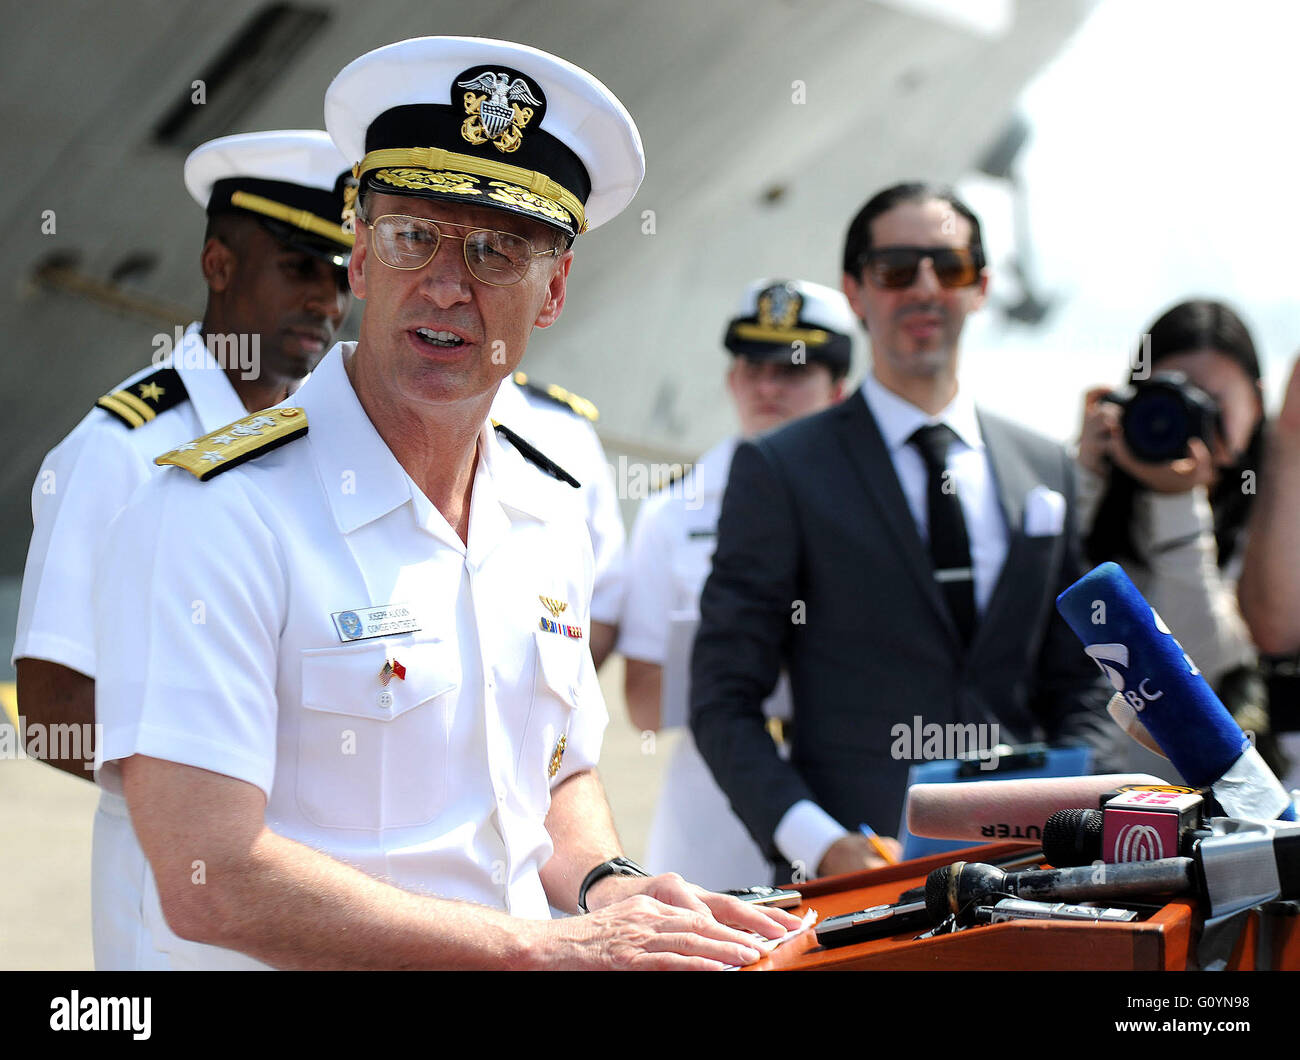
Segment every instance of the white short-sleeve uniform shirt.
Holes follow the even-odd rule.
[[[287,406],[303,410],[309,433],[203,482],[173,468],[137,493],[110,532],[119,557],[97,585],[101,784],[120,788],[118,760],[142,753],[231,776],[263,790],[269,828],[412,892],[473,901],[528,918],[550,916],[539,872],[553,851],[544,823],[552,787],[596,762],[607,715],[585,639],[593,574],[590,540],[563,485],[527,461],[483,425],[465,544],[394,458],[363,410],[344,370],[355,344],[336,345]],[[261,967],[244,954],[180,940],[166,928],[151,877],[142,916],[174,967]],[[383,681],[386,662],[404,673]]]
[[[613,471],[591,421],[561,404],[538,395],[508,377],[500,386],[491,411],[492,417],[521,435],[581,483],[574,495],[590,532],[595,561],[595,579],[591,611],[593,620],[616,626],[622,607],[624,554],[626,539]]]
[[[683,480],[673,483],[645,501],[635,523],[625,569],[625,599],[618,648],[626,657],[660,665],[689,666],[689,659],[669,659],[669,625],[675,617],[698,619],[698,604],[716,546],[716,529],[737,438],[728,438],[705,453]],[[647,868],[654,872],[676,871],[697,884],[719,890],[769,883],[773,870],[723,795],[687,729],[682,736],[665,771],[647,846]],[[784,677],[763,706],[768,716],[790,717],[788,683]]]
[[[135,393],[162,366],[176,369],[187,398],[172,405],[178,395],[147,390],[169,407],[133,429],[100,407],[93,408],[45,458],[32,491],[33,530],[23,579],[13,657],[51,661],[92,677],[97,675],[92,599],[96,572],[101,564],[117,562],[103,547],[108,525],[138,486],[161,470],[152,462],[158,454],[242,416],[245,411],[233,387],[203,343],[198,322],[186,329],[181,344],[156,366],[143,369],[113,389]],[[132,831],[123,798],[102,790],[93,828],[91,892],[94,960],[98,970],[138,967],[140,955],[151,948],[138,929],[146,863]]]

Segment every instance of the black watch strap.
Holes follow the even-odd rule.
[[[578,898],[578,908],[581,913],[587,913],[586,896],[590,888],[603,879],[609,876],[642,877],[650,877],[649,873],[630,859],[622,856],[617,856],[598,865],[587,874],[580,887]]]

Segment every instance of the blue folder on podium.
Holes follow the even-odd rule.
[[[989,769],[987,758],[971,757],[920,763],[909,768],[907,788],[918,783],[948,783],[1076,776],[1090,773],[1092,751],[1087,746],[1051,747],[1044,744],[1030,744],[1012,747],[1002,746],[997,749],[997,767]],[[903,850],[903,859],[907,860],[969,847],[975,844],[968,840],[950,840],[916,836],[907,830],[906,799],[897,835]]]

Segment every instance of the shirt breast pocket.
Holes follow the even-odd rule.
[[[543,807],[548,806],[550,785],[563,767],[574,711],[580,707],[583,657],[587,649],[583,641],[538,630],[534,632],[538,660],[532,703],[523,741],[517,778],[522,791],[532,804]]]
[[[449,738],[461,680],[460,660],[454,643],[446,641],[411,642],[379,640],[302,653],[302,707],[299,721],[296,793],[300,809],[311,822],[326,827],[376,830],[424,825],[436,816],[446,797]],[[405,678],[391,676],[386,685],[380,676],[389,657],[405,666]]]

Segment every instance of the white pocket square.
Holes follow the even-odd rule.
[[[1024,512],[1024,533],[1031,537],[1060,535],[1064,529],[1066,510],[1066,500],[1062,494],[1043,485],[1037,485],[1027,494]]]

